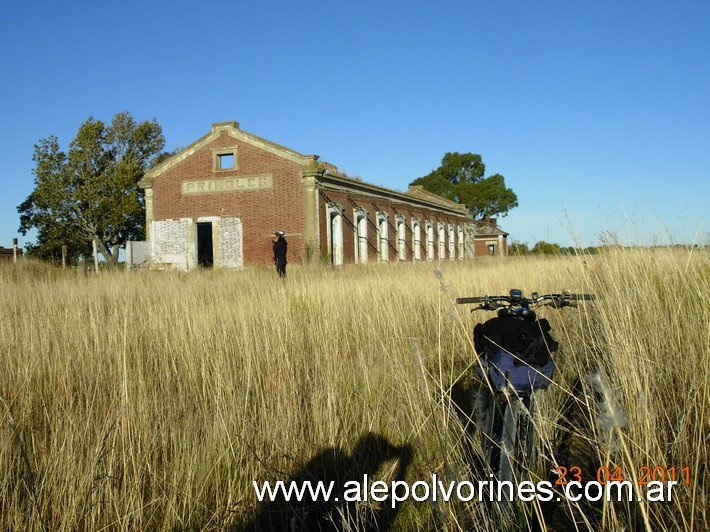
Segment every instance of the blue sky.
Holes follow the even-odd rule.
[[[710,243],[710,228],[706,212],[710,185],[710,1],[570,1],[403,1],[201,2],[165,1],[81,2],[8,2],[0,19],[1,70],[0,99],[0,245],[8,247],[19,234],[16,208],[33,189],[33,144],[54,134],[65,148],[89,116],[109,122],[117,112],[128,110],[138,121],[155,117],[163,128],[168,150],[187,145],[208,132],[212,123],[234,120],[245,130],[306,154],[315,153],[351,175],[397,190],[435,169],[447,151],[481,153],[489,174],[502,173],[521,204],[499,221],[512,239],[531,244],[543,239],[563,244],[596,244],[602,231],[614,231],[627,243]]]

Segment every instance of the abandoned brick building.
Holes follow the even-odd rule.
[[[284,230],[289,244],[289,262],[319,257],[335,265],[375,261],[470,260],[475,255],[476,228],[464,206],[416,187],[402,193],[342,176],[333,165],[319,162],[318,156],[302,154],[242,130],[236,122],[215,123],[208,134],[146,173],[140,184],[145,192],[147,243],[131,243],[128,249],[129,263],[150,262],[154,265],[187,269],[199,266],[238,267],[249,264],[270,264],[272,260],[272,242],[275,230]],[[505,235],[487,235],[491,245],[484,253],[505,253]]]
[[[507,241],[508,233],[504,231],[498,226],[496,217],[485,220],[478,220],[474,221],[475,236],[474,237],[474,256],[497,255],[507,255]]]
[[[22,257],[24,251],[20,248],[15,249],[11,248],[5,248],[0,245],[0,262],[12,262],[18,258]]]

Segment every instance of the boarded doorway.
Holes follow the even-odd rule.
[[[212,267],[214,262],[213,245],[213,230],[211,222],[200,222],[196,224],[197,228],[197,261],[199,266],[206,267]]]

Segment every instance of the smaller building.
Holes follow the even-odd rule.
[[[487,219],[475,221],[474,254],[479,257],[486,256],[507,256],[507,238],[509,234],[501,229],[498,225],[496,217]]]
[[[18,259],[22,256],[23,252],[21,248],[17,248],[15,256],[15,250],[12,248],[5,248],[0,246],[0,262],[13,262],[16,255]]]

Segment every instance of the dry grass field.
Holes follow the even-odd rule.
[[[592,292],[599,298],[576,309],[542,309],[539,314],[549,319],[558,343],[556,385],[540,394],[534,421],[538,438],[528,477],[534,480],[553,478],[555,466],[579,466],[589,480],[600,467],[619,468],[625,479],[641,483],[647,467],[682,477],[671,502],[580,504],[519,502],[501,514],[493,504],[474,502],[406,502],[394,514],[367,502],[357,510],[381,517],[381,527],[397,530],[525,530],[529,528],[578,529],[709,530],[710,450],[710,262],[706,251],[619,250],[586,257],[482,259],[469,263],[348,266],[335,270],[320,266],[289,267],[288,291],[283,290],[272,269],[254,268],[238,271],[106,273],[88,277],[30,262],[0,267],[0,529],[35,530],[205,530],[240,529],[257,524],[268,508],[258,505],[251,482],[305,477],[309,464],[329,470],[345,465],[379,478],[470,480],[483,478],[480,437],[470,421],[470,395],[476,384],[471,332],[475,322],[491,316],[452,306],[453,297],[505,293],[514,286],[528,292]]]

